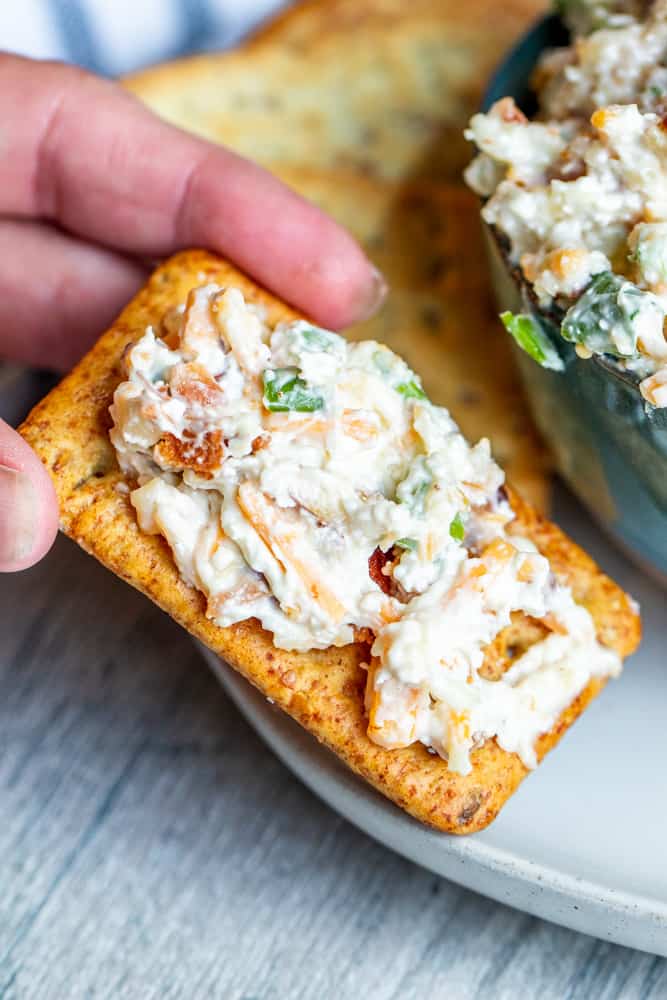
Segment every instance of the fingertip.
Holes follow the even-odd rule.
[[[27,562],[18,568],[27,568],[42,559],[52,547],[59,529],[59,507],[57,497],[53,483],[47,471],[37,458],[32,480],[37,497],[38,511],[38,520],[33,547],[27,556]]]
[[[388,286],[384,276],[370,260],[354,237],[340,224],[309,202],[290,192],[294,200],[291,207],[295,223],[281,237],[282,256],[284,271],[273,270],[276,277],[280,274],[280,286],[274,289],[324,327],[339,330],[369,318],[377,312],[386,298]]]
[[[328,215],[265,170],[224,149],[200,150],[200,157],[187,185],[177,213],[176,241],[186,245],[203,245],[225,255],[276,294],[323,326],[339,329],[368,318],[379,308],[387,292],[386,282],[351,234]]]
[[[385,300],[388,293],[388,285],[382,273],[364,258],[364,262],[350,272],[349,266],[344,281],[333,282],[326,273],[321,283],[322,288],[309,314],[323,326],[338,330],[370,318],[378,312]]]
[[[388,286],[384,276],[372,263],[352,235],[334,220],[307,202],[300,201],[301,224],[292,241],[283,240],[286,273],[282,278],[282,288],[276,289],[322,326],[338,330],[369,318],[377,312],[386,298]]]
[[[40,560],[52,546],[58,529],[58,506],[54,487],[45,468],[23,439],[9,426],[0,421],[0,572],[12,572],[28,568]]]

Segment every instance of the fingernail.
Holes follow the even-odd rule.
[[[372,280],[370,290],[365,300],[360,307],[359,312],[359,318],[362,320],[369,318],[377,312],[386,298],[388,291],[388,285],[384,276],[377,268],[373,267],[372,272]]]
[[[36,491],[30,478],[22,472],[0,464],[0,568],[5,564],[11,564],[27,557],[33,550],[36,539],[38,505]]]

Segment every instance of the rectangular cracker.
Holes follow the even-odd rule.
[[[161,537],[141,533],[107,433],[111,423],[108,410],[115,387],[122,378],[121,361],[124,349],[151,325],[157,328],[164,312],[185,300],[189,288],[208,282],[239,286],[248,300],[265,306],[269,324],[295,318],[295,313],[222,260],[202,251],[187,251],[165,262],[76,368],[32,412],[19,430],[43,460],[53,479],[60,503],[62,530],[114,572],[142,592],[231,665],[382,793],[420,820],[444,832],[467,833],[479,830],[488,824],[528,772],[519,759],[490,740],[472,753],[473,771],[465,776],[450,772],[446,763],[417,743],[403,750],[386,750],[372,743],[366,734],[363,700],[368,645],[358,644],[307,653],[291,653],[273,648],[271,637],[253,620],[222,630],[204,616],[205,598],[181,580],[167,545]],[[571,585],[576,599],[591,611],[601,640],[626,657],[639,641],[639,619],[629,599],[591,560],[560,531],[512,493],[519,528],[549,558],[556,574]],[[563,714],[552,731],[539,738],[538,757],[544,756],[603,686],[604,680],[594,679]]]

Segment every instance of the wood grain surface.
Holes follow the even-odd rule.
[[[85,998],[271,1000],[386,1000],[536,998],[543,1000],[648,1000],[667,996],[667,962],[563,930],[482,898],[430,874],[376,844],[325,807],[278,762],[243,721],[214,681],[187,636],[159,611],[62,537],[44,563],[25,574],[0,577],[0,995],[12,1000],[81,1000]]]
[[[186,636],[159,611],[62,538],[44,563],[25,574],[0,577],[0,997],[10,1000],[164,1000],[348,1000],[422,1000],[426,997],[450,1000],[646,1000],[667,997],[667,962],[560,929],[482,898],[430,874],[377,845],[322,805],[274,758],[231,706]],[[3,385],[0,413],[17,420],[7,404],[8,390]]]

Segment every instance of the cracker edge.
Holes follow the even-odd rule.
[[[184,300],[188,288],[205,281],[237,285],[249,299],[266,307],[269,323],[295,318],[297,314],[227,263],[201,250],[179,253],[156,270],[148,282],[75,369],[36,407],[19,429],[52,476],[61,507],[61,529],[89,553],[153,601],[192,634],[206,644],[379,791],[423,823],[442,831],[461,834],[478,831],[486,827],[529,772],[517,757],[490,740],[473,753],[473,771],[465,777],[448,771],[446,763],[418,744],[391,752],[373,744],[366,734],[363,707],[364,664],[369,658],[368,647],[360,644],[301,654],[274,649],[270,636],[253,620],[223,630],[205,618],[203,596],[181,580],[164,539],[140,533],[128,495],[117,488],[123,480],[108,438],[108,408],[114,388],[121,379],[120,359],[126,344],[143,334],[147,324],[157,325],[165,309]],[[557,528],[512,494],[517,523],[572,584],[576,597],[590,609],[601,637],[624,657],[634,650],[640,637],[639,618],[626,595],[596,567],[595,563]],[[604,679],[593,679],[560,717],[553,729],[539,738],[536,748],[540,761],[604,686]]]

